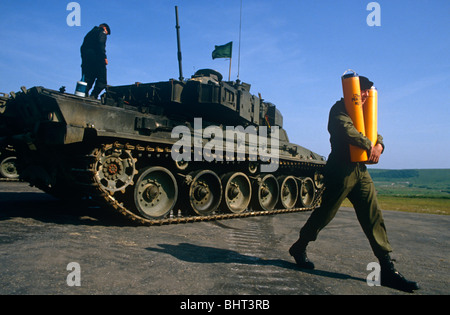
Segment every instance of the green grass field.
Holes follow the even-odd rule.
[[[450,199],[432,198],[419,198],[397,197],[388,196],[382,195],[378,195],[378,199],[380,206],[382,210],[390,210],[410,212],[420,213],[437,214],[446,215],[450,215]],[[342,206],[347,207],[352,207],[351,203],[346,199],[342,205]]]
[[[374,181],[378,194],[378,199],[381,209],[386,210],[390,210],[447,215],[450,215],[450,169],[428,169],[406,170],[390,170],[368,169]],[[349,207],[353,206],[347,199],[342,206]]]

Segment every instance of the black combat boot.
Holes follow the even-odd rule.
[[[314,265],[308,258],[306,253],[306,249],[307,243],[302,242],[300,239],[295,243],[293,244],[289,250],[289,254],[294,257],[294,258],[296,262],[297,266],[303,269],[314,269]]]
[[[420,288],[417,282],[407,280],[403,275],[396,270],[389,254],[387,254],[384,256],[379,258],[381,270],[380,281],[381,279],[381,285],[403,291],[412,293],[414,290],[418,290]]]

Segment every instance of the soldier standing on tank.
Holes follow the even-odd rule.
[[[89,91],[95,82],[94,88],[91,94],[91,98],[97,99],[102,90],[106,88],[107,84],[107,71],[106,66],[108,62],[106,54],[106,45],[107,35],[111,35],[110,27],[105,23],[98,25],[98,28],[96,25],[85,37],[80,50],[81,51],[82,65],[82,74],[87,84],[86,91],[86,96],[89,96]]]
[[[316,240],[318,234],[334,217],[346,197],[352,202],[359,221],[375,255],[379,259],[381,270],[380,278],[382,285],[409,292],[419,289],[418,283],[406,279],[395,269],[389,254],[393,250],[389,243],[381,210],[378,206],[374,184],[364,163],[350,162],[350,155],[349,144],[363,148],[368,152],[369,164],[376,164],[384,150],[383,138],[379,135],[377,143],[372,144],[370,140],[356,129],[350,117],[346,112],[344,99],[340,99],[330,110],[328,128],[330,134],[331,150],[325,169],[325,189],[320,207],[313,212],[301,230],[299,239],[295,242],[289,250],[290,255],[293,256],[298,266],[305,269],[314,269],[314,265],[308,258],[306,254],[306,248],[309,242]],[[366,101],[373,83],[365,77],[360,76],[361,95],[362,105]]]

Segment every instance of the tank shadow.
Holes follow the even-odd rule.
[[[300,269],[295,263],[280,259],[266,259],[250,255],[245,255],[233,250],[217,248],[206,246],[202,246],[186,243],[179,243],[178,245],[164,244],[158,244],[159,248],[148,247],[147,250],[159,253],[169,254],[179,260],[191,263],[214,263],[237,264],[264,266],[272,266],[286,269],[299,271],[310,274],[325,277],[337,279],[365,281],[365,279],[354,277],[346,274],[327,271],[315,269],[316,270],[308,270]]]

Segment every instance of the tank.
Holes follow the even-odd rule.
[[[17,159],[15,155],[15,151],[13,147],[9,145],[4,145],[0,147],[0,180],[15,180],[19,178],[19,175],[17,169],[16,163]]]
[[[21,179],[56,197],[70,201],[89,201],[110,209],[139,224],[149,225],[223,219],[283,213],[313,209],[319,205],[324,188],[323,181],[324,157],[290,141],[283,127],[283,116],[274,104],[250,93],[251,85],[240,81],[225,81],[220,73],[211,69],[201,69],[185,81],[182,73],[178,8],[175,6],[179,71],[179,79],[149,83],[137,83],[120,86],[108,86],[100,101],[66,93],[64,86],[58,91],[37,86],[29,89],[22,87],[18,93],[0,94],[0,146],[12,146],[18,173]]]
[[[19,176],[17,170],[16,163],[17,159],[15,155],[15,151],[13,147],[9,144],[0,142],[0,180],[16,180]],[[1,126],[7,127],[2,121],[6,117],[2,117],[1,114],[5,111],[6,107],[6,103],[10,97],[4,93],[0,93],[0,134],[2,133]],[[2,132],[5,133],[5,131]]]
[[[147,225],[221,219],[308,210],[318,207],[323,187],[322,181],[325,158],[297,144],[291,143],[283,126],[283,116],[274,104],[250,93],[251,85],[237,81],[225,81],[219,72],[209,69],[198,70],[189,80],[171,79],[167,81],[108,87],[100,101],[42,87],[25,88],[7,97],[3,94],[0,117],[0,142],[14,146],[20,178],[50,194],[69,201],[89,200],[119,213],[132,221]]]

